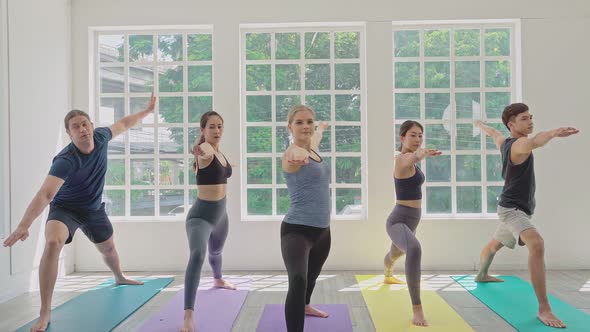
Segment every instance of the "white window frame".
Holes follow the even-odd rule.
[[[240,25],[240,95],[241,133],[240,158],[242,166],[240,170],[241,174],[241,220],[249,222],[262,221],[280,221],[285,216],[277,214],[276,207],[276,189],[287,189],[286,184],[277,184],[276,174],[277,160],[283,154],[276,151],[276,136],[273,129],[272,142],[272,153],[247,153],[247,127],[264,126],[268,127],[287,126],[287,121],[276,122],[276,95],[295,95],[302,96],[301,102],[305,105],[305,95],[331,95],[331,117],[334,121],[329,121],[331,140],[331,154],[322,153],[331,159],[331,182],[330,186],[332,210],[331,215],[331,220],[365,220],[368,214],[367,183],[368,176],[366,127],[367,121],[366,65],[365,24],[357,22],[344,22],[340,23],[293,23],[271,24],[246,24]],[[357,94],[361,96],[361,116],[359,122],[354,121],[350,122],[338,121],[338,125],[348,125],[361,126],[361,152],[336,152],[335,132],[335,94]],[[330,32],[330,59],[319,59],[275,60],[275,40],[274,33],[285,33],[283,32],[299,33],[301,54],[305,51],[304,32]],[[271,95],[272,122],[254,122],[247,125],[246,116],[246,96],[257,95]],[[335,157],[361,157],[361,184],[336,184]],[[246,68],[247,64],[271,64],[271,90],[260,92],[246,91]],[[333,54],[334,46],[334,32],[359,32],[359,59],[335,59]],[[305,90],[305,64],[330,64],[330,89],[310,93]],[[296,64],[300,66],[301,89],[294,91],[275,91],[275,64]],[[340,63],[360,63],[360,78],[361,86],[360,90],[336,90],[334,65]],[[336,215],[336,189],[342,188],[361,188],[361,195],[362,213],[353,215]],[[271,33],[271,60],[246,60],[246,37],[247,33]],[[272,161],[272,184],[247,184],[247,157],[270,157]],[[247,189],[272,189],[272,215],[248,215]]]
[[[183,97],[183,116],[187,121],[182,123],[164,124],[158,123],[155,116],[153,124],[142,124],[141,128],[154,128],[154,154],[130,154],[130,147],[129,132],[123,133],[125,144],[125,153],[118,155],[109,155],[108,160],[125,160],[125,185],[105,185],[104,190],[125,190],[125,216],[108,216],[112,221],[119,222],[123,221],[128,222],[160,221],[175,222],[184,221],[188,211],[185,207],[184,215],[168,216],[160,216],[160,191],[165,190],[184,190],[184,206],[188,208],[192,204],[189,191],[198,189],[196,184],[190,184],[190,177],[195,177],[192,168],[192,155],[187,141],[189,129],[200,128],[199,122],[188,122],[188,97],[193,96],[212,96],[212,109],[215,109],[214,87],[215,83],[214,56],[215,41],[212,25],[177,25],[173,26],[141,26],[119,27],[89,27],[89,64],[90,68],[89,87],[89,109],[94,111],[90,114],[96,125],[112,125],[107,123],[101,123],[99,110],[101,98],[123,97],[126,102],[130,98],[129,85],[129,67],[145,65],[149,65],[157,69],[154,73],[154,94],[158,99],[154,112],[159,112],[159,97]],[[116,63],[101,63],[98,56],[99,47],[98,43],[100,34],[124,34],[124,61]],[[170,128],[183,128],[184,154],[160,154],[157,141],[158,129],[163,127]],[[182,61],[168,61],[164,62],[158,60],[158,34],[183,35],[183,56]],[[185,92],[188,82],[188,68],[192,65],[212,65],[212,92]],[[211,34],[211,41],[212,59],[208,61],[188,61],[187,54],[187,35],[193,34]],[[128,35],[153,35],[153,61],[129,62],[129,46]],[[157,70],[158,66],[183,66],[183,92],[159,92],[159,78]],[[184,159],[184,165],[185,183],[180,185],[162,185],[158,184],[160,176],[160,161],[165,159]],[[124,93],[100,93],[100,69],[104,67],[120,67],[124,67]],[[131,216],[131,190],[155,190],[154,216]],[[155,185],[131,185],[131,160],[152,159],[154,163]],[[150,93],[134,93],[132,97],[149,97]],[[129,105],[125,104],[126,111],[125,115],[129,115]]]
[[[1,126],[0,131],[0,153],[1,157],[0,172],[0,211],[2,211],[0,215],[0,238],[2,238],[10,233],[11,229],[10,224],[10,178],[9,174],[10,166],[10,127],[9,123],[10,119],[9,94],[9,69],[8,36],[8,9],[6,0],[0,0],[0,122]]]
[[[420,41],[424,40],[424,31],[431,30],[449,29],[450,52],[448,57],[425,57],[423,43],[420,44],[420,57],[395,58],[395,41],[392,47],[392,59],[395,67],[395,62],[420,62],[420,88],[414,89],[403,89],[403,93],[420,93],[421,97],[420,108],[420,121],[423,125],[438,124],[443,124],[444,120],[426,120],[425,115],[425,92],[448,92],[450,96],[450,105],[452,110],[456,110],[455,98],[455,92],[479,92],[481,97],[480,102],[482,119],[485,119],[485,92],[511,92],[511,103],[522,100],[521,31],[521,21],[517,19],[503,19],[501,20],[470,20],[448,21],[408,21],[392,23],[392,40],[396,31],[407,30],[420,30]],[[456,124],[473,124],[472,119],[456,119],[456,111],[451,111],[450,151],[451,159],[451,182],[425,182],[423,189],[422,207],[425,212],[422,219],[497,219],[497,213],[487,213],[487,186],[503,186],[504,181],[487,181],[487,155],[499,155],[500,151],[495,149],[488,152],[485,132],[480,134],[480,150],[455,150]],[[480,56],[461,56],[460,61],[480,61],[480,88],[455,88],[455,72],[454,39],[453,29],[480,29]],[[511,64],[511,86],[507,88],[485,88],[485,60],[509,60]],[[450,61],[450,88],[437,90],[425,88],[424,61]],[[494,29],[496,28],[511,29],[510,39],[511,56],[485,56],[485,29]],[[458,186],[482,186],[482,213],[457,213],[457,190]],[[483,155],[481,162],[481,181],[474,182],[456,181],[456,155]],[[427,197],[426,192],[428,187],[448,187],[451,186],[451,213],[426,213]],[[394,105],[393,112],[395,112],[395,96],[396,90],[394,82],[392,96]],[[501,119],[492,119],[487,123],[502,124]],[[399,145],[397,141],[397,132],[394,132],[394,146]],[[426,175],[425,159],[421,163],[422,170]],[[396,126],[406,120],[397,120],[393,117]]]

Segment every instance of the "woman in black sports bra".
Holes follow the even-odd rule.
[[[218,288],[235,289],[234,286],[222,279],[222,251],[228,232],[228,219],[226,209],[226,189],[227,179],[232,175],[232,167],[226,158],[219,150],[219,145],[223,132],[223,119],[218,113],[211,111],[203,114],[200,122],[201,134],[199,139],[193,147],[192,151],[195,156],[194,168],[198,189],[198,197],[188,213],[186,221],[186,228],[190,251],[190,256],[185,275],[184,306],[185,313],[183,326],[181,332],[194,332],[194,309],[196,294],[200,279],[201,270],[208,246],[209,250],[208,259],[214,275],[214,287]]]

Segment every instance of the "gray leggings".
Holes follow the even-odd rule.
[[[197,199],[188,213],[186,223],[186,230],[189,243],[190,252],[190,256],[185,275],[184,304],[184,309],[194,309],[196,293],[200,280],[201,271],[208,245],[209,253],[209,262],[213,271],[214,278],[219,279],[222,277],[221,271],[222,261],[221,253],[228,234],[228,219],[226,211],[226,197],[218,201],[209,201]]]
[[[387,220],[386,229],[392,241],[391,249],[386,255],[384,261],[385,265],[385,269],[391,271],[395,260],[400,257],[405,253],[406,254],[405,269],[406,278],[411,300],[413,305],[421,305],[420,294],[421,262],[421,245],[415,236],[415,232],[421,217],[421,209],[404,206],[400,205],[396,205]]]

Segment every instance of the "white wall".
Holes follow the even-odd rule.
[[[588,200],[589,177],[581,170],[590,160],[587,149],[590,114],[587,104],[590,70],[587,34],[590,29],[590,5],[584,0],[568,1],[567,5],[554,6],[554,1],[542,0],[480,2],[470,0],[452,1],[392,1],[384,0],[362,1],[340,0],[312,1],[308,0],[294,1],[258,0],[239,1],[139,0],[117,1],[72,0],[73,107],[88,109],[89,101],[88,28],[98,26],[214,24],[214,88],[216,109],[228,119],[239,119],[239,23],[367,21],[368,152],[369,220],[332,223],[332,249],[326,269],[380,269],[389,241],[384,229],[384,222],[393,205],[391,140],[382,137],[392,137],[392,101],[391,20],[426,20],[522,18],[523,97],[536,115],[537,128],[549,128],[561,125],[576,125],[583,131],[578,137],[554,142],[537,154],[538,209],[534,220],[546,240],[548,268],[590,268],[590,251],[586,245],[590,227],[582,207]],[[187,258],[186,236],[183,223],[136,222],[115,224],[116,240],[125,270],[184,270]],[[474,268],[482,246],[490,239],[497,223],[489,220],[423,220],[418,233],[423,247],[423,267],[437,269]],[[241,222],[239,212],[239,172],[235,172],[229,183],[228,205],[230,232],[224,254],[224,268],[246,270],[282,269],[278,222]],[[106,270],[94,247],[82,235],[76,238],[76,269],[84,271]],[[227,120],[223,148],[230,161],[239,162],[240,123]],[[495,266],[506,268],[526,268],[526,250],[500,252]],[[24,172],[39,177],[40,169]],[[28,197],[16,200],[20,207]]]
[[[66,0],[37,1],[31,0],[8,0],[8,40],[10,132],[10,179],[11,183],[10,200],[10,230],[16,228],[28,204],[39,188],[47,173],[53,157],[62,145],[62,120],[70,105],[71,59],[70,32],[70,1]],[[42,231],[47,211],[35,221],[30,230],[30,237],[24,242],[19,242],[10,249],[0,248],[2,255],[9,252],[11,264],[2,264],[0,271],[0,299],[12,296],[27,290],[30,284],[37,285],[37,270],[44,243]],[[73,256],[73,247],[71,246],[62,254],[62,270],[73,270],[73,260],[64,266],[63,257]]]

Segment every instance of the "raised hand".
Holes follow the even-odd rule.
[[[196,157],[200,156],[204,156],[205,154],[205,152],[200,145],[201,144],[194,144],[192,148],[192,154]]]
[[[153,92],[152,91],[151,96],[149,102],[145,111],[148,112],[153,112],[155,107],[156,99]]]
[[[24,227],[23,227],[19,225],[9,237],[4,241],[3,246],[6,247],[10,247],[16,243],[19,240],[23,241],[27,239],[29,235],[28,228]]]
[[[325,131],[329,126],[330,125],[326,122],[322,121],[323,122],[319,122],[318,127],[321,131]]]

